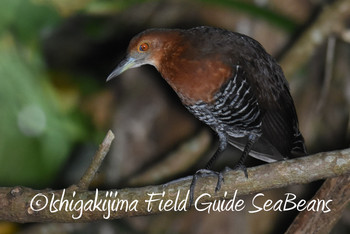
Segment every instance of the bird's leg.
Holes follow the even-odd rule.
[[[204,169],[201,169],[197,171],[196,172],[193,176],[193,178],[190,187],[190,192],[189,205],[191,206],[193,202],[194,194],[194,190],[197,180],[199,177],[203,177],[205,175],[216,175],[218,178],[217,184],[215,188],[215,192],[219,191],[221,187],[221,185],[224,180],[223,176],[221,172],[217,172],[210,170],[211,167],[221,153],[222,152],[224,151],[227,146],[227,140],[226,136],[222,133],[219,133],[219,146],[215,153],[214,154],[210,159]]]
[[[248,178],[248,175],[246,166],[244,164],[247,157],[248,156],[251,149],[258,137],[254,134],[250,134],[252,135],[249,135],[247,144],[246,144],[243,152],[238,162],[234,167],[233,170],[242,170],[244,173],[246,178]],[[230,168],[226,167],[225,170],[226,171],[231,170]]]

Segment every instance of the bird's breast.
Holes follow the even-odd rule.
[[[202,101],[208,103],[213,103],[215,94],[219,91],[221,87],[232,75],[232,69],[230,67],[214,57],[212,58],[206,58],[194,60],[183,58],[178,58],[175,60],[168,60],[164,65],[163,63],[159,70],[163,77],[175,91],[185,105],[190,105]]]

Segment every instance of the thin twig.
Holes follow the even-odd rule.
[[[319,114],[324,105],[328,95],[333,75],[334,59],[335,52],[336,38],[334,35],[330,35],[327,42],[326,62],[324,79],[320,96],[316,109],[316,110]]]
[[[98,150],[95,154],[91,163],[88,168],[85,172],[76,186],[78,188],[82,190],[86,190],[90,187],[89,186],[94,178],[105,157],[108,152],[111,145],[111,143],[115,137],[112,131],[110,129],[103,141],[100,145]],[[70,189],[74,189],[75,188],[74,184]]]
[[[328,5],[325,6],[323,10],[312,25],[306,30],[298,40],[294,43],[292,48],[286,53],[280,61],[280,64],[284,71],[285,77],[290,77],[311,57],[314,52],[316,47],[322,45],[328,37],[328,36],[332,34],[336,34],[340,35],[344,31],[346,20],[350,14],[350,1],[346,0],[337,0]]]

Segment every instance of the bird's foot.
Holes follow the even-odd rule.
[[[211,170],[205,169],[201,169],[197,171],[196,172],[193,176],[193,178],[190,186],[190,190],[189,207],[190,205],[190,208],[193,203],[194,195],[194,191],[197,180],[200,177],[209,176],[214,175],[218,177],[218,180],[215,189],[215,193],[221,189],[221,186],[224,181],[224,178],[221,172],[216,172]]]
[[[241,170],[243,171],[246,178],[248,178],[248,174],[246,166],[242,164],[236,164],[238,165],[234,165],[236,166],[232,169],[228,167],[225,167],[223,171],[226,172],[234,170],[234,171]]]

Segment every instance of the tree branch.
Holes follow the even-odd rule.
[[[286,234],[299,233],[330,233],[334,225],[336,224],[344,210],[350,202],[350,175],[344,175],[339,177],[331,178],[327,179],[312,199],[327,200],[332,200],[332,210],[328,213],[314,212],[310,212],[304,211],[298,214],[298,215],[286,232]]]
[[[168,211],[186,211],[188,202],[188,192],[192,177],[190,176],[161,185],[136,188],[115,189],[106,191],[68,190],[35,190],[23,187],[6,188],[0,188],[0,219],[15,222],[82,222],[106,219],[115,219],[125,217],[155,214]],[[202,203],[224,198],[229,199],[236,195],[243,195],[255,193],[270,189],[279,188],[294,184],[303,184],[318,180],[350,173],[350,149],[320,153],[311,156],[254,167],[248,169],[249,176],[247,180],[241,171],[233,171],[224,173],[225,181],[220,191],[215,194],[214,189],[218,178],[211,176],[198,179],[195,191],[195,206],[198,196],[205,194],[198,202]],[[156,196],[156,192],[163,195]]]

